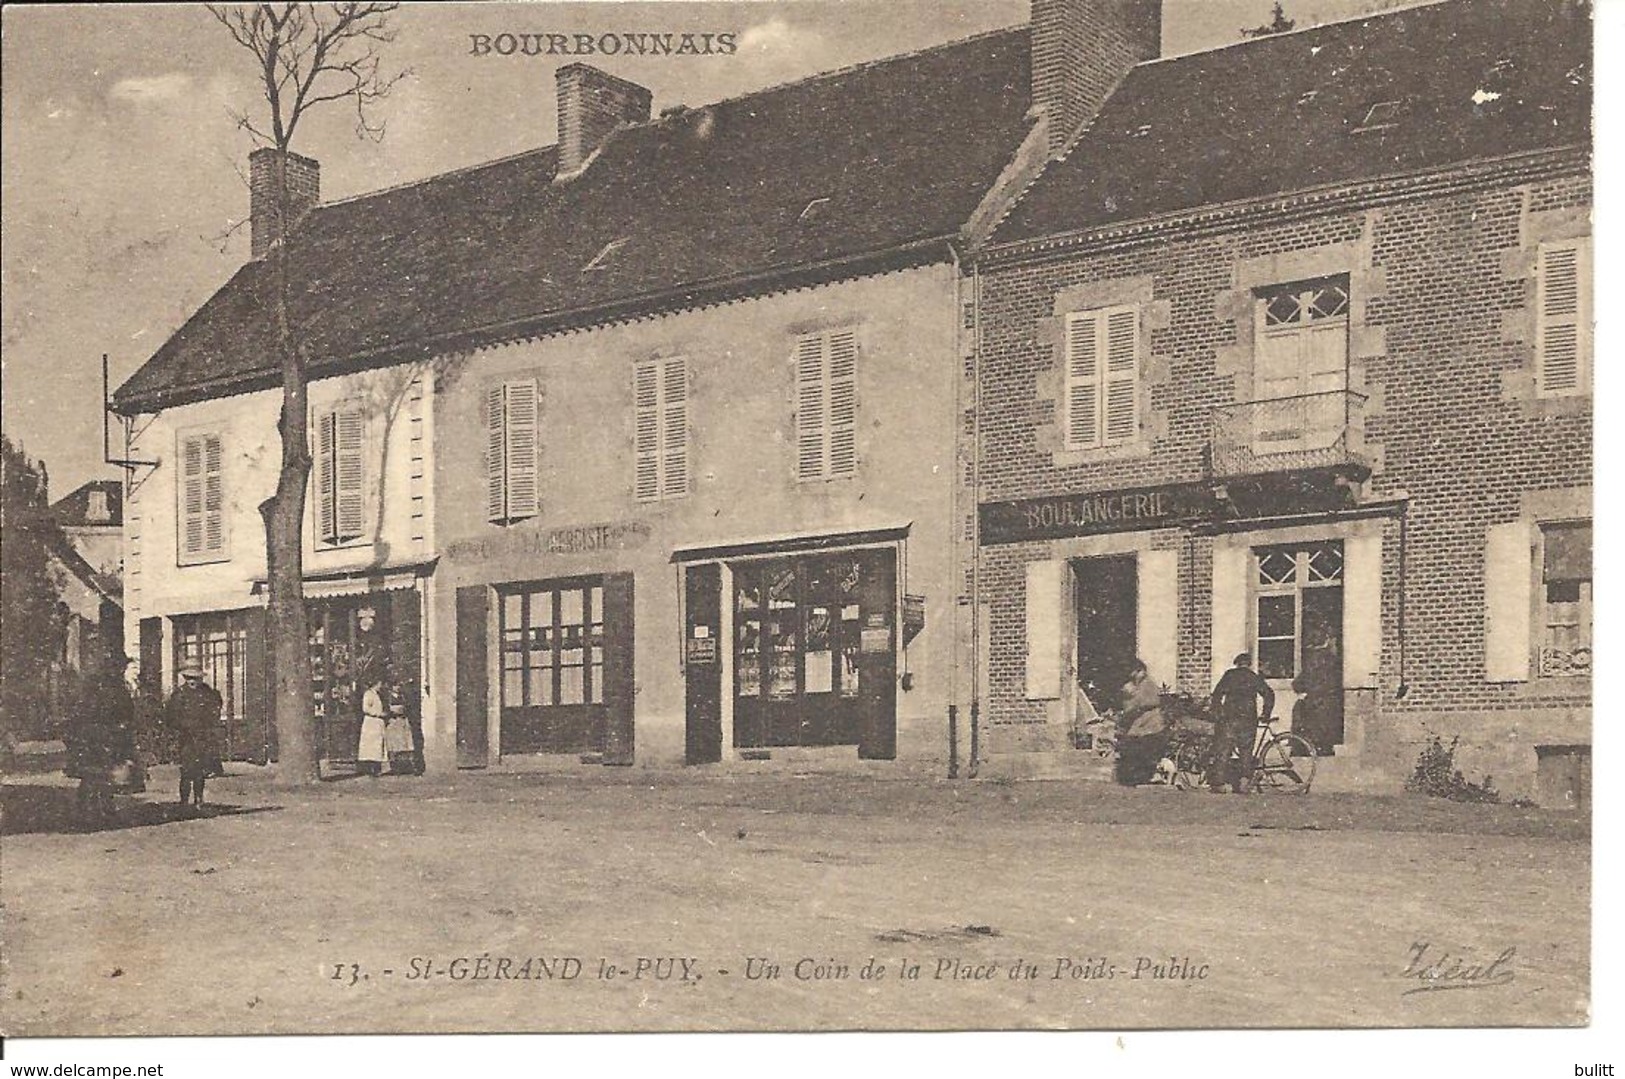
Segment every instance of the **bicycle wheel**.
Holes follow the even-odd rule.
[[[1196,742],[1186,742],[1177,748],[1173,756],[1175,767],[1172,784],[1177,790],[1189,790],[1198,789],[1206,784],[1206,764],[1207,752],[1205,747]]]
[[[1291,733],[1282,733],[1274,736],[1263,746],[1254,776],[1255,789],[1266,792],[1307,793],[1311,786],[1316,766],[1316,750],[1305,738]]]

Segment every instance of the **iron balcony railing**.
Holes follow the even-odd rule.
[[[1353,391],[1339,390],[1218,406],[1213,409],[1212,434],[1212,459],[1214,476],[1225,477],[1353,464],[1367,466],[1363,438],[1363,415],[1366,396]]]

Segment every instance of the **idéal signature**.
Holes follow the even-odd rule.
[[[1419,982],[1406,990],[1402,995],[1445,990],[1490,988],[1511,983],[1516,977],[1511,965],[1517,950],[1509,946],[1488,962],[1454,954],[1434,947],[1430,942],[1412,943],[1408,962],[1400,977]]]

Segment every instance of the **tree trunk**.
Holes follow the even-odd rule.
[[[308,785],[318,779],[307,611],[304,604],[302,562],[303,523],[308,479],[312,465],[309,451],[307,386],[303,350],[289,313],[288,250],[294,223],[290,220],[285,168],[280,154],[275,174],[282,238],[273,242],[268,255],[273,280],[272,299],[283,395],[278,427],[282,450],[277,492],[260,507],[267,540],[268,634],[271,643],[273,712],[278,748],[278,782],[288,786]]]

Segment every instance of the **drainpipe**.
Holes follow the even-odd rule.
[[[1409,689],[1406,673],[1407,610],[1406,605],[1408,561],[1408,519],[1409,499],[1408,492],[1401,491],[1394,494],[1401,500],[1399,519],[1399,541],[1398,574],[1399,579],[1397,643],[1398,651],[1398,683],[1395,695],[1395,700],[1402,700],[1408,695]]]
[[[959,470],[960,423],[963,410],[962,365],[964,361],[962,272],[959,254],[954,244],[947,244],[953,275],[953,309],[955,381],[954,454],[952,465],[949,530],[949,551],[962,551],[960,477]],[[956,698],[947,708],[948,764],[948,779],[957,779],[960,773],[958,715],[958,703]],[[960,671],[959,640],[957,626],[951,623],[950,642],[950,667],[957,683]],[[961,559],[952,559],[953,573],[957,576],[961,569]],[[956,596],[963,581],[954,581],[951,594]],[[974,601],[971,610],[974,624]]]
[[[972,513],[971,650],[970,761],[968,775],[973,779],[977,777],[981,760],[980,741],[980,685],[981,660],[980,619],[982,601],[981,590],[980,523],[979,505],[981,490],[981,472],[982,366],[981,359],[982,327],[980,307],[982,290],[979,259],[972,266],[973,372],[972,431]]]

